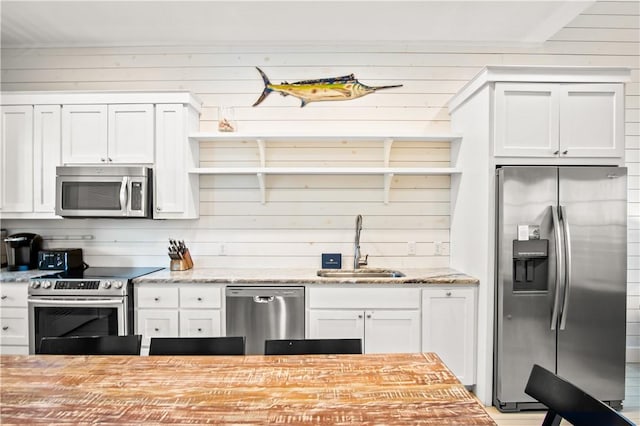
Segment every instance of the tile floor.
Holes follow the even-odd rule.
[[[625,399],[621,413],[634,422],[640,425],[640,363],[629,363],[626,368]],[[545,413],[542,411],[528,411],[517,413],[501,413],[494,407],[487,407],[487,410],[499,426],[540,426]],[[561,425],[569,425],[564,420]]]

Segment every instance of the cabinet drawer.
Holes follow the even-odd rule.
[[[360,287],[357,288],[314,288],[308,289],[308,308],[333,308],[340,309],[344,308],[355,309],[373,309],[382,308],[386,309],[403,308],[420,309],[420,288],[382,288]]]
[[[221,291],[220,287],[212,286],[204,284],[198,284],[191,286],[184,286],[180,288],[180,307],[187,308],[221,308]]]
[[[0,319],[0,345],[28,345],[28,317],[26,309],[16,308],[3,308]]]
[[[136,333],[143,336],[142,346],[148,346],[152,337],[178,337],[178,310],[141,309],[135,312],[136,318]]]
[[[221,335],[221,319],[220,310],[180,310],[180,337],[217,337]]]
[[[152,287],[136,287],[135,296],[136,294],[136,306],[143,308],[163,308],[178,307],[179,299],[179,294],[178,287],[173,287],[156,286]]]
[[[27,295],[28,283],[24,282],[17,282],[13,283],[0,283],[0,307],[4,308],[7,307],[27,307]]]

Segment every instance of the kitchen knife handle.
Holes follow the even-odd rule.
[[[571,243],[569,223],[565,208],[564,206],[559,206],[563,228],[565,247],[565,280],[563,306],[560,314],[561,318],[560,323],[560,330],[564,330],[565,328],[568,315],[567,314],[569,305],[569,301],[572,279],[571,269],[572,269]]]
[[[555,206],[550,206],[552,213],[553,223],[553,227],[555,238],[556,267],[555,291],[551,322],[551,331],[555,330],[558,318],[559,310],[560,286],[562,282],[561,278],[563,270],[563,255],[561,241],[561,233],[560,229],[559,216]]]

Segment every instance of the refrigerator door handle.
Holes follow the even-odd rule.
[[[560,288],[562,283],[564,260],[563,262],[562,239],[558,212],[555,206],[550,206],[553,222],[553,227],[555,238],[556,266],[556,270],[555,291],[551,322],[551,329],[552,331],[556,329],[556,325],[558,321],[560,300]]]
[[[569,306],[569,298],[572,280],[571,273],[572,265],[570,229],[565,207],[560,205],[560,214],[563,227],[565,250],[565,281],[563,302],[563,306],[560,312],[561,319],[560,322],[560,330],[564,330],[566,325],[568,308]]]

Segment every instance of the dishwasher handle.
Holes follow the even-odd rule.
[[[255,296],[254,295],[253,300],[256,303],[260,303],[264,304],[268,303],[273,302],[274,298],[274,296]]]

